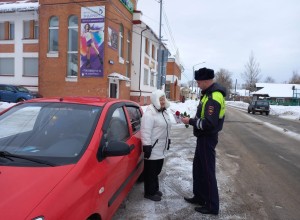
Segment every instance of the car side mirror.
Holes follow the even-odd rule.
[[[110,141],[106,147],[104,147],[103,151],[103,155],[104,157],[117,156],[122,156],[130,154],[131,149],[128,144],[122,141]]]

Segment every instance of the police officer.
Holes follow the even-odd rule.
[[[216,176],[215,170],[216,162],[216,155],[215,148],[218,142],[218,132],[222,130],[225,114],[225,103],[226,89],[213,81],[214,76],[214,72],[212,69],[202,68],[195,72],[195,78],[201,90],[202,97],[197,109],[195,118],[190,118],[186,117],[181,119],[184,124],[189,124],[193,126],[193,132],[197,139],[197,143],[193,163],[193,192],[194,196],[190,198],[184,197],[185,200],[190,203],[200,205],[199,207],[195,207],[195,211],[205,214],[209,214],[218,215],[219,211],[219,199]]]

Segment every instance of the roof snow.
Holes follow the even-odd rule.
[[[257,91],[252,93],[252,94],[263,95],[267,95],[270,97],[293,98],[293,86],[295,86],[295,89],[300,90],[300,84],[282,84],[260,83],[256,83],[256,87],[263,87],[263,88]]]
[[[33,2],[29,0],[25,0],[23,1],[16,1],[12,3],[13,2],[8,2],[0,3],[0,13],[15,12],[29,11],[33,11],[38,10],[39,4],[38,2]]]

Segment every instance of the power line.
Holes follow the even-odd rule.
[[[169,35],[171,38],[172,43],[175,50],[175,52],[176,52],[178,48],[177,47],[174,39],[170,25],[168,21],[168,20],[165,10],[163,10],[163,12],[166,23],[169,33]]]

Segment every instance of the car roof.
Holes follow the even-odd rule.
[[[103,106],[108,103],[112,103],[111,104],[123,102],[135,104],[135,105],[139,106],[139,104],[135,102],[128,100],[117,99],[111,98],[90,97],[72,97],[66,96],[68,97],[57,97],[41,98],[33,99],[26,101],[26,103],[31,102],[29,103],[47,102],[51,102],[55,103],[60,102],[65,103],[84,104],[98,106]]]

